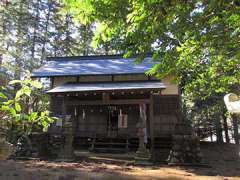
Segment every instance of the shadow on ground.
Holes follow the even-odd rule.
[[[201,168],[193,167],[189,167],[186,169],[189,173],[190,172],[194,173],[198,175],[217,176],[238,177],[239,177],[240,180],[240,160],[239,147],[238,147],[234,144],[220,144],[208,142],[201,142],[201,150],[203,154],[204,161],[210,165],[212,167],[207,169]]]
[[[15,180],[15,179],[20,180],[73,180],[84,179],[119,180],[123,179],[130,180],[128,179],[146,180],[151,179],[162,180],[166,179],[175,180],[196,179],[197,180],[202,179],[206,180],[211,179],[240,179],[240,161],[235,150],[235,145],[220,145],[212,143],[202,143],[201,146],[205,161],[209,163],[209,167],[175,166],[171,167],[162,164],[149,167],[134,166],[130,159],[119,158],[117,155],[111,156],[105,154],[90,156],[92,157],[84,156],[72,163],[49,161],[40,161],[36,160],[24,161],[13,161],[15,160],[0,161],[0,179]]]

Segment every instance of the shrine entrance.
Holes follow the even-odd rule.
[[[88,146],[89,151],[98,152],[105,152],[118,153],[129,152],[129,149],[136,151],[136,161],[148,161],[151,157],[151,151],[152,153],[154,148],[153,121],[153,92],[138,93],[129,91],[130,95],[126,92],[117,94],[103,92],[98,94],[100,99],[102,96],[102,100],[89,99],[93,96],[86,97],[86,94],[79,94],[78,96],[68,95],[64,96],[62,105],[64,114],[70,114],[73,116],[74,142],[74,147],[82,147],[82,144]],[[146,147],[151,148],[150,152]]]
[[[111,108],[113,107],[109,107],[108,109],[109,113],[108,111],[107,126],[107,136],[111,138],[116,137],[117,137],[118,133],[118,111],[114,108],[116,107]]]
[[[125,113],[123,113],[123,111],[121,107],[117,106],[108,106],[108,110],[107,127],[107,136],[110,138],[114,138],[118,137],[119,131],[121,134],[121,130],[124,128],[128,128],[128,120],[127,122],[128,115],[130,113],[128,109],[128,112],[127,112],[125,107]]]

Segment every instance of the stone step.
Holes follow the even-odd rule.
[[[128,150],[123,148],[108,148],[110,147],[105,148],[93,147],[95,148],[91,149],[92,152],[103,153],[124,153],[128,152]]]
[[[158,162],[161,162],[166,163],[171,149],[157,149],[159,150],[155,150],[155,157]]]
[[[119,143],[105,142],[95,142],[95,145],[104,145],[111,146],[120,145],[125,146],[129,143]]]

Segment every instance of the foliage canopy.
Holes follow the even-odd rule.
[[[54,119],[49,116],[48,105],[48,98],[43,94],[42,85],[37,81],[28,78],[24,80],[14,80],[9,83],[9,85],[18,89],[13,97],[10,93],[9,94],[10,90],[8,88],[7,94],[3,87],[0,95],[1,102],[0,103],[0,108],[1,128],[5,128],[5,130],[14,130],[10,128],[16,127],[15,128],[20,135],[28,135],[34,130],[38,130],[42,129],[46,131],[49,125]]]
[[[194,96],[200,96],[204,99],[213,95],[218,95],[230,91],[235,91],[239,88],[240,74],[240,53],[239,49],[240,37],[240,5],[239,1],[233,0],[228,1],[220,0],[204,1],[206,0],[176,1],[150,0],[145,1],[141,0],[124,0],[120,1],[110,0],[64,0],[65,4],[65,9],[81,22],[86,23],[94,22],[98,24],[98,30],[95,36],[96,43],[101,43],[100,39],[106,41],[113,39],[118,39],[118,46],[125,50],[125,56],[129,56],[134,54],[138,54],[138,59],[140,62],[147,53],[153,53],[153,60],[158,63],[148,73],[157,75],[163,77],[173,73],[180,82],[182,86],[182,90],[190,94],[194,93]]]

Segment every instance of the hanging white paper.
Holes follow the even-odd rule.
[[[83,108],[82,115],[82,119],[85,119],[86,116],[85,111]]]
[[[118,118],[118,128],[127,128],[127,122],[128,118],[127,114],[122,114],[120,115],[119,113]]]
[[[74,111],[74,115],[77,116],[77,108],[75,106]]]

